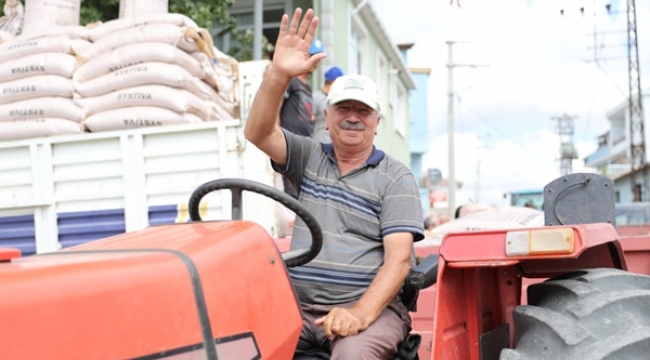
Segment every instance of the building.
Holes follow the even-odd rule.
[[[608,131],[598,137],[598,147],[596,151],[585,158],[585,166],[595,168],[601,175],[613,178],[615,189],[615,202],[624,203],[636,201],[650,201],[648,190],[650,189],[650,174],[648,170],[648,164],[643,165],[639,169],[632,171],[630,159],[630,123],[629,104],[627,99],[606,114],[611,127]],[[650,97],[647,93],[642,95],[645,120],[650,119]],[[645,142],[646,162],[650,149],[650,129],[645,125]]]

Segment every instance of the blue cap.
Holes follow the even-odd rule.
[[[309,51],[309,54],[312,55],[323,52],[323,48],[322,43],[319,39],[314,39],[311,44]]]
[[[336,66],[332,66],[324,75],[325,79],[326,82],[330,82],[335,80],[339,77],[344,75],[344,73],[342,69]]]

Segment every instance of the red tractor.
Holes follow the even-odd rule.
[[[192,223],[157,226],[45,254],[21,257],[18,250],[0,249],[0,359],[221,359],[231,360],[270,359],[291,360],[302,325],[298,303],[285,268],[305,264],[319,253],[323,239],[317,220],[306,211],[299,202],[270,187],[241,179],[220,179],[197,188],[189,202]],[[503,359],[647,359],[650,352],[650,277],[629,272],[619,236],[607,217],[613,216],[613,206],[602,206],[603,199],[613,199],[611,181],[590,173],[563,177],[545,187],[549,195],[545,203],[547,227],[448,234],[438,249],[420,248],[418,264],[405,283],[402,299],[413,308],[414,330],[404,343],[419,346],[420,359]],[[275,240],[259,225],[241,219],[243,190],[259,193],[282,203],[304,219],[314,238],[310,250],[281,253]],[[209,191],[231,189],[233,221],[200,221],[199,202]]]

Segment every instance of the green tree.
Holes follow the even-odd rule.
[[[240,45],[229,49],[228,53],[240,61],[250,60],[252,57],[252,44],[253,38],[251,32],[238,31],[235,19],[230,15],[229,10],[236,0],[169,0],[169,12],[174,13],[178,13],[186,15],[194,20],[198,26],[210,30],[214,28],[222,29],[212,36],[222,36],[229,33],[234,42]],[[100,21],[104,22],[118,18],[119,10],[119,0],[81,0],[80,23],[83,25]]]

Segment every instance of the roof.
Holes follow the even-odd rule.
[[[364,19],[367,25],[371,28],[372,32],[378,35],[376,39],[379,45],[393,62],[399,71],[399,75],[408,90],[416,89],[416,85],[404,63],[404,59],[396,45],[391,41],[387,31],[381,22],[371,3],[366,0],[352,0],[356,7],[362,6],[359,12],[360,16]]]

